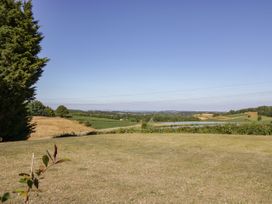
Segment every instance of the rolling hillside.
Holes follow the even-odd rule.
[[[30,140],[43,139],[47,138],[51,138],[55,136],[58,136],[66,134],[82,134],[94,131],[94,129],[86,126],[77,122],[78,121],[73,121],[68,119],[56,117],[48,117],[36,116],[32,118],[32,123],[36,124],[35,132],[32,133],[29,139]]]

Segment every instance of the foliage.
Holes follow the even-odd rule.
[[[142,129],[146,129],[148,127],[148,123],[146,121],[142,121],[141,126]]]
[[[85,117],[92,117],[99,118],[116,120],[132,122],[133,123],[141,123],[139,122],[144,121],[148,122],[150,121],[157,122],[167,122],[188,121],[198,121],[199,119],[193,116],[195,114],[200,112],[170,112],[172,111],[166,112],[130,112],[108,111],[84,111],[72,110],[69,112],[73,115],[75,115]]]
[[[72,112],[71,114],[70,112],[71,118],[72,119],[78,121],[81,123],[87,125],[85,126],[90,126],[96,129],[101,129],[118,127],[122,127],[134,125],[137,123],[127,120],[120,120],[105,118],[99,117],[95,117],[88,115],[77,114]]]
[[[3,139],[3,141],[22,140],[27,139],[29,134],[32,130],[32,126],[29,125],[30,119],[28,116],[26,108],[27,103],[34,98],[35,92],[35,84],[41,75],[42,73],[42,68],[45,66],[48,59],[39,57],[38,55],[41,50],[40,43],[43,37],[39,30],[38,22],[34,20],[32,10],[32,1],[8,0],[0,0],[0,125],[0,135]]]
[[[46,106],[44,110],[44,116],[50,117],[54,117],[55,115],[55,113],[53,109],[52,109],[48,106]]]
[[[60,107],[59,105],[55,112],[56,114],[57,115],[61,117],[67,117],[69,115],[69,111],[64,105],[60,105]]]
[[[32,131],[33,126],[29,124],[30,120],[30,116],[29,118],[25,107],[25,103],[22,103],[23,99],[18,100],[19,96],[14,96],[14,91],[10,84],[3,80],[1,76],[1,65],[0,66],[0,125],[0,138],[1,136],[3,142],[8,141],[23,140],[28,138],[28,134]],[[1,59],[0,58],[0,62],[1,64]],[[1,16],[1,11],[0,14]]]
[[[41,104],[43,103],[37,100],[33,100],[35,101],[31,101],[27,106],[27,108],[29,115],[34,116],[41,116],[54,117],[55,115],[54,111],[49,107],[44,105],[45,104]]]
[[[272,106],[261,106],[259,107],[254,108],[250,108],[238,110],[234,111],[236,110],[232,110],[227,113],[228,114],[235,114],[239,113],[252,112],[256,112],[260,115],[266,116],[270,116],[271,118],[272,114]]]
[[[40,180],[44,178],[44,175],[50,167],[54,166],[54,165],[62,163],[66,161],[69,161],[69,159],[57,159],[58,149],[56,145],[54,145],[54,153],[52,156],[48,150],[47,150],[45,155],[42,156],[42,165],[36,170],[34,170],[34,154],[32,155],[31,168],[30,173],[20,173],[19,176],[20,176],[19,183],[23,184],[26,187],[23,189],[17,189],[13,192],[16,193],[24,198],[24,203],[27,204],[30,202],[30,195],[33,190],[34,192],[34,189],[39,190],[40,186]],[[8,200],[10,197],[10,193],[6,193],[0,197],[0,201],[4,202]]]
[[[32,116],[39,116],[43,115],[43,114],[45,107],[40,101],[36,100],[32,101],[27,105],[27,107],[28,113]]]
[[[117,133],[201,133],[222,134],[227,134],[248,135],[272,135],[272,125],[270,124],[262,124],[254,123],[252,124],[244,124],[240,125],[232,124],[223,125],[203,126],[193,126],[171,127],[163,127],[147,126],[149,127],[144,129],[134,128],[119,128],[119,129],[106,132],[107,133],[113,134]]]
[[[0,195],[0,201],[3,203],[9,199],[10,197],[10,193],[6,192],[8,193],[4,193],[1,197]]]

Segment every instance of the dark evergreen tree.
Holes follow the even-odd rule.
[[[34,20],[32,10],[32,1],[6,0],[0,0],[0,136],[4,141],[23,140],[28,138],[28,136],[32,129],[31,125],[29,125],[30,119],[27,113],[26,107],[30,100],[33,100],[35,95],[35,84],[41,75],[42,73],[42,68],[45,66],[48,59],[37,57],[41,49],[40,43],[43,37],[39,30],[38,22]]]

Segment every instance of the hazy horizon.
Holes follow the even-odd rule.
[[[88,104],[76,103],[72,104],[66,103],[45,103],[45,105],[49,106],[54,109],[55,109],[60,105],[65,105],[67,108],[76,110],[91,111],[109,111],[140,112],[149,112],[170,111],[182,111],[203,112],[227,112],[231,110],[237,110],[241,109],[252,108],[262,106],[272,106],[268,104],[261,104],[257,103],[250,105],[252,106],[243,105],[237,106],[234,109],[235,106],[227,107],[225,106],[221,108],[214,108],[214,105],[210,105],[205,109],[201,109],[197,108],[191,109],[191,104],[188,104],[188,106],[182,106],[185,108],[180,108],[180,106],[175,108],[175,106],[167,106],[169,107],[167,110],[166,106],[156,108],[152,108],[150,103],[148,108],[147,109],[148,105],[146,102],[142,102],[142,105],[139,101],[139,103],[131,104],[125,104],[127,105],[131,108],[121,108],[126,106],[121,106],[124,104],[117,104],[119,103],[113,104]]]

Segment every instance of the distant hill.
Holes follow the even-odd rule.
[[[272,117],[272,106],[258,106],[260,107],[253,108],[249,108],[237,110],[232,110],[227,113],[228,114],[236,114],[241,113],[252,112],[256,112],[260,115]]]

